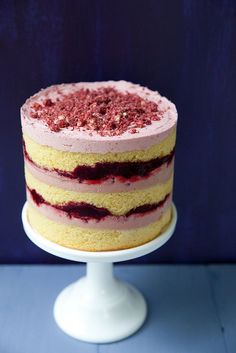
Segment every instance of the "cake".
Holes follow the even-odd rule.
[[[157,92],[141,86],[124,81],[108,81],[106,82],[79,83],[55,85],[42,90],[27,100],[21,108],[27,201],[27,216],[29,224],[40,235],[55,243],[66,247],[88,251],[105,251],[132,248],[148,242],[157,237],[169,223],[171,219],[171,211],[177,115],[176,106]]]

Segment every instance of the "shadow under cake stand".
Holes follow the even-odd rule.
[[[81,251],[64,247],[50,241],[40,235],[31,228],[27,218],[27,203],[25,203],[22,212],[22,219],[25,232],[32,242],[42,249],[56,256],[74,261],[87,263],[86,276],[69,285],[58,296],[54,305],[54,313],[55,321],[62,330],[69,335],[79,340],[96,343],[105,343],[117,341],[125,338],[131,335],[139,329],[144,322],[147,315],[147,304],[142,294],[134,287],[115,278],[113,274],[113,263],[133,259],[147,254],[159,248],[169,240],[175,229],[177,218],[177,213],[174,204],[172,204],[172,220],[166,229],[155,239],[143,245],[124,250],[96,252]]]

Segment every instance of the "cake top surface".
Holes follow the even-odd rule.
[[[86,151],[106,153],[107,150],[121,151],[132,149],[136,143],[138,149],[149,144],[157,143],[160,139],[164,138],[170,129],[176,126],[177,112],[174,104],[157,92],[142,86],[125,81],[107,81],[105,82],[86,82],[56,85],[43,89],[27,100],[21,109],[21,115],[23,131],[36,141],[59,149],[73,151]]]
[[[122,134],[127,131],[133,134],[138,132],[137,128],[142,128],[152,124],[152,122],[161,120],[165,111],[161,109],[158,103],[141,97],[135,93],[121,92],[110,86],[95,89],[85,88],[81,88],[72,93],[66,94],[61,93],[61,96],[54,100],[47,98],[41,103],[32,103],[30,107],[31,111],[30,114],[31,118],[40,120],[46,123],[49,128],[54,132],[58,132],[62,129],[67,128],[78,130],[87,131],[91,134],[94,132],[102,136],[117,136]],[[170,110],[170,107],[165,108]]]

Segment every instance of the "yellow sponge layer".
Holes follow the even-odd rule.
[[[108,153],[104,154],[88,153],[83,153],[60,151],[48,146],[42,145],[35,142],[26,134],[24,134],[24,139],[28,156],[38,165],[50,169],[57,169],[67,171],[72,171],[79,165],[93,165],[98,162],[125,162],[146,161],[167,155],[172,151],[175,145],[176,135],[176,129],[169,136],[158,144],[152,146],[145,150],[133,151],[118,153]]]
[[[166,195],[172,191],[173,175],[171,177],[168,181],[162,184],[157,184],[148,188],[126,192],[104,193],[87,193],[89,192],[80,193],[73,191],[63,189],[43,183],[37,179],[25,168],[25,174],[27,186],[31,189],[35,189],[46,201],[53,205],[67,203],[71,201],[74,202],[85,202],[98,207],[105,207],[114,215],[120,216],[125,214],[132,209],[145,204],[152,204],[161,201]]]
[[[125,249],[141,245],[153,239],[159,235],[163,229],[171,220],[171,208],[168,209],[156,222],[152,223],[145,227],[128,230],[101,230],[80,228],[76,226],[67,225],[53,221],[40,214],[33,206],[28,205],[28,219],[31,226],[41,235],[53,242],[69,248],[73,248],[88,251],[101,251]]]

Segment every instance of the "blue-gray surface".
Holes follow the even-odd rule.
[[[84,266],[78,265],[53,265],[49,266],[37,265],[22,265],[20,266],[0,266],[0,280],[1,284],[0,299],[0,353],[7,353],[69,353],[104,352],[121,353],[125,352],[174,353],[236,353],[236,337],[235,333],[236,321],[236,307],[235,303],[236,291],[236,266],[221,265],[216,266],[150,265],[117,265],[116,272],[117,277],[128,281],[136,286],[144,293],[149,305],[149,314],[146,322],[142,329],[130,338],[113,344],[99,345],[83,343],[71,338],[63,333],[55,324],[52,313],[53,303],[59,291],[84,273]]]
[[[26,1],[0,0],[0,115],[1,119],[0,140],[0,196],[1,232],[0,262],[55,262],[60,260],[40,251],[24,238],[20,222],[20,211],[25,198],[24,188],[19,109],[24,100],[42,87],[55,83],[88,80],[126,79],[157,89],[176,103],[179,113],[178,140],[176,158],[175,189],[174,195],[179,214],[179,220],[175,237],[159,251],[136,261],[149,262],[191,262],[236,261],[235,214],[235,195],[236,165],[235,161],[236,137],[236,1],[230,0],[213,1],[209,0],[123,0],[115,1],[97,0],[79,1],[57,0]]]

